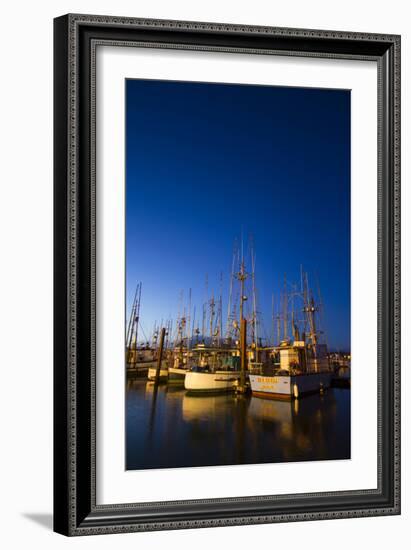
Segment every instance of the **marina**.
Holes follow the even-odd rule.
[[[199,321],[195,325],[195,310],[192,306],[191,288],[188,295],[188,303],[183,307],[175,323],[170,319],[160,327],[154,326],[151,341],[138,343],[142,287],[142,283],[137,284],[127,328],[126,343],[127,376],[141,376],[156,384],[165,383],[183,386],[188,393],[217,393],[222,392],[251,393],[255,396],[276,399],[298,399],[308,394],[325,392],[332,385],[339,387],[350,387],[350,372],[351,356],[347,353],[329,352],[324,331],[320,327],[320,317],[322,309],[321,294],[318,286],[318,302],[308,282],[308,275],[301,266],[299,284],[289,283],[285,277],[277,311],[272,311],[272,341],[263,339],[258,333],[261,327],[257,306],[255,275],[255,255],[251,249],[251,272],[247,272],[243,253],[235,249],[233,256],[225,333],[223,333],[222,288],[218,300],[213,296],[202,304],[201,329]],[[251,308],[245,308],[250,296]],[[247,279],[251,280],[251,285],[246,286]],[[235,293],[236,282],[239,289]]]
[[[307,274],[301,266],[298,285],[284,278],[282,290],[275,309],[273,299],[271,332],[267,338],[258,310],[254,254],[252,250],[249,273],[242,253],[235,250],[229,284],[227,314],[223,320],[223,296],[221,284],[219,298],[212,294],[201,305],[202,318],[196,320],[190,288],[185,304],[181,298],[178,317],[155,323],[151,336],[147,338],[140,319],[142,284],[137,284],[127,327],[125,356],[127,376],[127,469],[156,468],[314,460],[346,459],[350,456],[350,401],[351,357],[348,352],[329,351],[324,330],[321,325],[322,301],[319,286],[315,294],[309,284]]]
[[[350,203],[350,93],[287,87],[127,79],[125,242],[126,291],[122,316],[125,336],[124,351],[127,469],[162,468],[317,460],[350,459],[351,328]],[[142,104],[149,117],[141,117]]]

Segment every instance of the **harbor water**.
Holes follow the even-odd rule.
[[[295,401],[280,401],[250,396],[228,394],[212,395],[190,395],[182,388],[164,384],[155,389],[154,384],[138,378],[127,380],[126,397],[126,470],[143,469],[269,463],[296,461],[350,459],[350,390],[333,388],[322,394],[311,395]]]

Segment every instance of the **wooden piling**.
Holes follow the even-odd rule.
[[[162,361],[162,359],[166,330],[167,329],[163,328],[161,330],[159,346],[158,350],[158,354],[156,371],[155,382],[155,386],[158,386],[160,378],[160,373]]]
[[[240,334],[240,357],[241,361],[240,382],[238,390],[243,393],[246,391],[246,387],[245,380],[246,382],[247,359],[247,320],[241,317]]]

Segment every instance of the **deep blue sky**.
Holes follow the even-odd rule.
[[[154,322],[177,315],[181,290],[192,289],[197,319],[204,295],[205,275],[209,277],[209,289],[219,293],[219,272],[223,271],[225,314],[234,238],[239,237],[243,228],[244,240],[252,233],[256,255],[256,279],[260,311],[267,334],[271,329],[271,298],[273,291],[277,296],[285,271],[288,279],[298,281],[301,263],[315,284],[314,273],[318,274],[324,306],[325,329],[330,348],[350,348],[350,91],[339,90],[138,80],[126,80],[126,284],[128,317],[136,283],[142,280],[141,320],[146,333],[151,332]]]

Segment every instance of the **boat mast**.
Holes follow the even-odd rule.
[[[303,309],[304,314],[305,312],[304,321],[304,334],[306,333],[307,329],[308,315],[307,317],[308,299],[308,290],[307,286],[308,284],[306,278],[306,274],[307,273],[303,272],[303,269],[301,264],[301,283],[302,287]]]
[[[277,323],[277,345],[280,345],[281,335],[281,317],[280,313],[281,305],[281,294],[280,292],[279,300],[277,306],[278,307],[276,319]]]
[[[158,333],[157,330],[157,321],[154,321],[153,331],[152,340],[152,347],[155,348],[157,344]]]
[[[136,303],[138,290],[138,286],[137,284],[133,300],[132,307],[128,324],[126,336],[126,348],[129,348],[131,345],[132,337],[131,339],[133,325],[134,321]]]
[[[252,276],[253,298],[253,329],[254,333],[255,355],[255,362],[258,362],[258,335],[257,330],[258,326],[257,319],[256,291],[255,278],[255,255],[253,249],[251,250],[252,272]]]
[[[171,318],[167,321],[166,340],[166,347],[171,347],[172,341],[171,343],[172,334],[173,322]]]
[[[240,359],[241,363],[240,380],[238,391],[242,393],[246,391],[245,380],[245,375],[247,368],[247,322],[244,316],[244,303],[247,298],[245,295],[245,281],[247,277],[247,274],[245,270],[243,254],[243,241],[241,244],[241,263],[239,273],[237,274],[237,278],[240,282],[241,289],[240,306]]]
[[[193,313],[192,326],[191,330],[190,343],[191,345],[191,341],[194,339],[195,329],[196,311],[196,306],[194,304]]]
[[[204,344],[205,342],[206,328],[206,312],[208,297],[208,274],[206,274],[205,283],[205,299],[203,303],[202,327],[202,340]]]
[[[240,324],[244,316],[244,303],[247,299],[247,298],[244,294],[245,282],[247,275],[245,271],[244,260],[242,259],[239,272],[237,275],[237,277],[240,282],[241,291],[240,302]]]
[[[286,274],[284,274],[284,283],[283,304],[283,334],[284,340],[288,340],[288,300],[287,287],[287,283]]]
[[[190,287],[189,291],[188,308],[186,323],[187,323],[186,333],[187,341],[187,350],[189,349],[190,345],[189,341],[190,341],[191,336],[190,332],[191,326],[191,306],[192,294],[192,290]]]
[[[209,331],[209,332],[211,343],[212,343],[214,335],[213,332],[214,321],[215,313],[215,309],[214,290],[213,293],[209,303],[210,309]]]
[[[138,286],[138,295],[135,310],[133,324],[134,322],[134,333],[135,331],[134,340],[134,348],[135,352],[137,350],[138,328],[139,323],[140,311],[141,293],[142,283],[140,282]]]
[[[224,273],[220,272],[220,293],[218,309],[218,347],[222,346],[221,345],[221,341],[223,329],[222,307],[222,303],[223,283],[223,274]]]
[[[308,277],[306,272],[304,278],[305,282],[304,295],[305,303],[304,310],[306,314],[308,322],[310,334],[309,335],[312,345],[315,357],[317,353],[317,345],[318,341],[317,336],[315,320],[315,313],[318,308],[316,307],[312,293],[309,289],[308,282]]]
[[[231,336],[233,319],[232,320],[231,309],[232,298],[233,286],[233,282],[235,269],[236,255],[236,243],[234,243],[232,262],[231,272],[230,277],[229,294],[227,310],[227,318],[226,335],[228,339]]]

